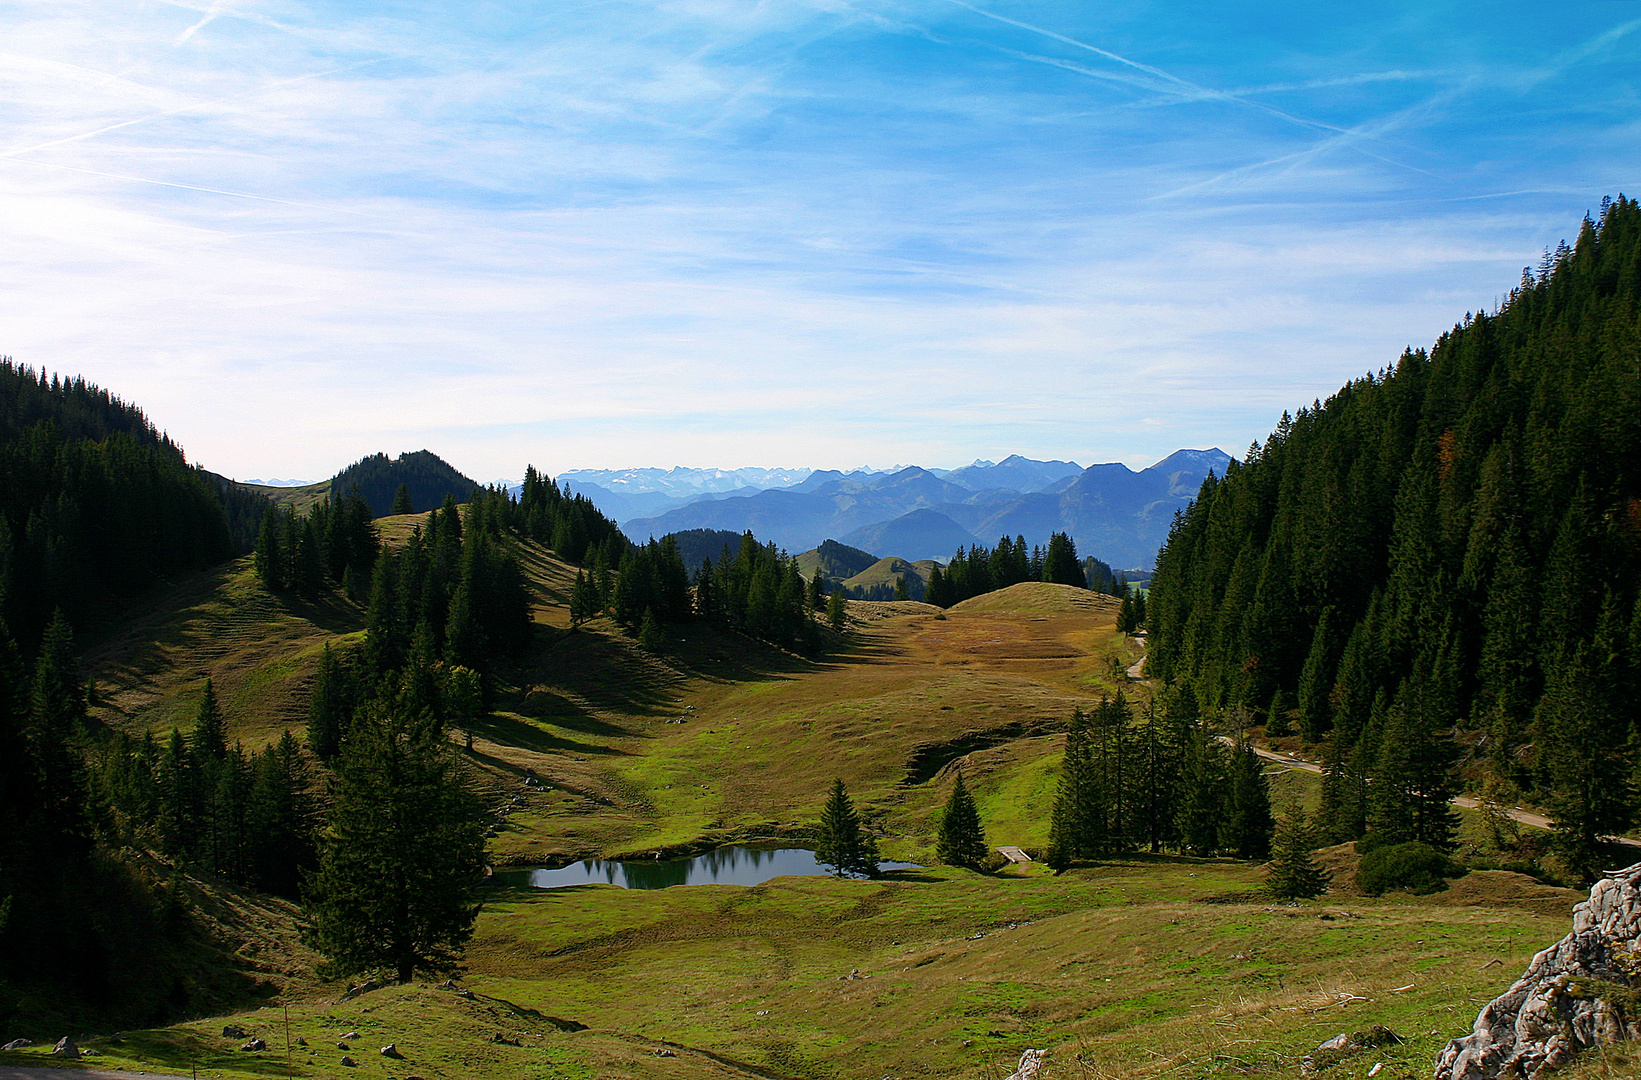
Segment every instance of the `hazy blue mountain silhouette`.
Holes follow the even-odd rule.
[[[1119,568],[1150,568],[1175,513],[1193,497],[1210,469],[1221,476],[1230,457],[1221,450],[1181,450],[1139,472],[1121,464],[1101,464],[1067,474],[1068,462],[1037,462],[1016,456],[995,465],[978,463],[942,476],[914,465],[888,474],[815,472],[795,487],[715,496],[661,512],[623,520],[622,528],[635,540],[691,529],[752,530],[761,540],[772,541],[791,552],[805,551],[832,537],[884,557],[949,558],[957,544],[994,543],[1000,535],[1023,535],[1030,544],[1045,544],[1053,531],[1070,531],[1081,554],[1094,555]],[[945,551],[925,548],[942,536],[958,541]],[[1030,491],[993,484],[1004,481],[1042,485]],[[890,542],[901,539],[915,547],[898,548]],[[922,509],[934,514],[902,520]]]

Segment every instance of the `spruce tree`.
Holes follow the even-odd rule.
[[[1276,900],[1310,899],[1325,893],[1332,875],[1317,865],[1313,857],[1319,841],[1302,808],[1293,805],[1278,822],[1272,844],[1272,855],[1265,887],[1266,893]]]
[[[1313,633],[1309,650],[1299,676],[1297,695],[1299,731],[1308,745],[1318,742],[1331,724],[1330,698],[1334,683],[1334,635],[1335,609],[1329,606],[1322,611]]]
[[[1078,559],[1074,542],[1066,532],[1052,533],[1043,561],[1041,575],[1042,581],[1086,588],[1086,578],[1081,563]]]
[[[1274,823],[1271,812],[1269,786],[1264,771],[1264,764],[1251,746],[1244,744],[1233,751],[1228,784],[1221,839],[1222,846],[1241,859],[1265,859],[1270,853]]]
[[[389,515],[397,516],[410,514],[414,512],[407,484],[400,483],[395,493]]]
[[[76,748],[84,723],[83,685],[78,675],[71,627],[60,608],[46,629],[32,678],[23,735],[32,768],[33,805],[29,812],[28,836],[40,853],[60,852],[71,857],[89,848],[90,836],[86,797],[88,784],[81,755]]]
[[[281,528],[281,516],[276,509],[270,507],[263,513],[253,556],[253,568],[256,576],[263,587],[271,591],[279,591],[285,587],[284,561],[280,538]]]
[[[944,863],[977,871],[990,853],[974,799],[967,790],[962,771],[959,770],[942,816],[937,842],[937,858]]]
[[[1629,725],[1618,722],[1623,709],[1616,697],[1613,677],[1595,658],[1598,646],[1578,644],[1563,663],[1553,665],[1549,686],[1538,706],[1536,748],[1542,801],[1554,823],[1553,846],[1576,872],[1588,878],[1599,870],[1601,836],[1623,832],[1635,821],[1636,799],[1626,755]]]
[[[298,899],[301,873],[311,870],[314,861],[312,801],[309,796],[306,768],[299,745],[288,730],[278,742],[266,748],[251,764],[246,822],[249,879],[259,889],[292,899]]]
[[[646,608],[643,616],[638,634],[638,642],[646,651],[657,652],[665,645],[665,638],[655,617],[652,610]]]
[[[1068,727],[1061,770],[1051,814],[1048,862],[1057,872],[1063,872],[1077,860],[1091,854],[1097,839],[1093,835],[1104,823],[1095,821],[1096,779],[1086,718],[1080,709],[1075,711]]]
[[[830,867],[834,875],[841,877],[851,874],[876,877],[879,858],[875,839],[866,832],[854,808],[841,779],[836,779],[822,814],[818,830],[815,855],[817,862]]]
[[[220,761],[227,755],[227,748],[225,723],[214,690],[212,680],[207,677],[195,714],[191,746],[194,753],[203,761]]]
[[[845,629],[847,621],[847,612],[846,603],[841,586],[831,594],[828,603],[828,624],[834,632],[842,633]]]
[[[378,702],[361,713],[338,761],[331,793],[333,807],[320,839],[318,867],[306,885],[307,941],[326,957],[325,972],[332,977],[385,969],[405,984],[418,972],[447,972],[459,961],[479,910],[477,892],[485,866],[481,809],[450,749],[427,716],[410,716]]]
[[[323,648],[314,681],[310,690],[307,730],[307,742],[310,749],[320,760],[329,762],[341,750],[352,705],[352,688],[346,672],[338,662],[328,643]]]
[[[1205,725],[1198,723],[1186,736],[1182,757],[1176,823],[1183,849],[1195,855],[1211,855],[1218,850],[1221,840],[1221,825],[1227,789],[1224,747]]]
[[[896,576],[893,597],[894,601],[905,601],[910,599],[908,584],[907,581],[908,573],[902,573]]]

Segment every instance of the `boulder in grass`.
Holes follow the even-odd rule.
[[[25,1038],[18,1038],[0,1046],[0,1050],[9,1051],[22,1049],[33,1045],[33,1041]]]
[[[52,1056],[60,1057],[70,1060],[78,1060],[81,1056],[80,1050],[70,1037],[65,1036],[56,1043],[52,1052]]]
[[[338,1063],[340,1066],[352,1068],[357,1067],[357,1063],[349,1056],[343,1056]]]
[[[260,1038],[252,1038],[241,1046],[240,1049],[247,1052],[261,1052],[266,1050],[266,1046],[265,1041]]]
[[[379,1051],[380,1055],[392,1059],[402,1059],[403,1055],[398,1051],[395,1044],[391,1044],[381,1047]]]
[[[247,1038],[248,1034],[242,1026],[231,1024],[223,1026],[222,1033],[222,1038],[241,1039]]]

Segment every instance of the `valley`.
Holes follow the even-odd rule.
[[[1050,1049],[1046,1076],[1292,1075],[1300,1056],[1338,1031],[1385,1023],[1409,1039],[1380,1053],[1396,1076],[1418,1076],[1499,980],[1560,931],[1577,895],[1504,872],[1476,872],[1434,897],[1352,895],[1348,848],[1329,853],[1342,887],[1320,904],[1277,906],[1260,896],[1260,866],[1227,858],[1126,855],[1057,876],[1037,862],[986,875],[934,864],[934,818],[956,766],[975,790],[990,843],[1043,849],[1066,716],[1107,693],[1147,694],[1128,674],[1138,647],[1114,630],[1115,599],[1063,586],[1026,582],[946,610],[912,602],[849,604],[850,637],[827,655],[805,658],[697,623],[673,627],[663,648],[648,652],[603,618],[571,627],[565,604],[574,569],[529,542],[517,543],[532,593],[536,644],[502,674],[493,712],[473,724],[469,760],[498,819],[488,850],[497,868],[560,864],[581,857],[697,852],[735,841],[805,836],[833,776],[843,777],[888,857],[925,865],[870,881],[788,876],[752,888],[708,885],[643,892],[596,884],[558,890],[490,886],[461,977],[378,989],[344,1001],[345,984],[315,979],[316,956],[294,940],[291,908],[268,916],[284,929],[279,960],[243,942],[237,959],[266,980],[267,1006],[82,1043],[105,1054],[98,1064],[228,1078],[286,1075],[285,1008],[295,1037],[289,1073],[309,1077],[668,1077],[1003,1076],[1026,1046]],[[135,734],[181,723],[207,673],[222,693],[231,738],[263,744],[298,718],[322,646],[356,647],[361,615],[345,598],[317,605],[262,593],[244,558],[178,585],[126,630],[92,645],[87,660],[102,693],[97,719]],[[1277,798],[1315,802],[1314,778],[1271,766]],[[402,541],[419,515],[378,522],[390,544]],[[268,1052],[242,1052],[225,1025],[266,1040]]]

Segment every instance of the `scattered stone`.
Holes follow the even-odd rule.
[[[457,996],[467,1000],[476,1000],[476,995],[471,990],[464,988],[460,988],[455,991]]]
[[[82,1056],[79,1049],[70,1037],[64,1036],[55,1045],[51,1056],[62,1057],[69,1060],[77,1060]]]
[[[1383,1070],[1383,1062],[1378,1062],[1371,1068],[1367,1074],[1367,1078],[1371,1078],[1376,1076]]]
[[[498,1044],[516,1046],[521,1046],[520,1040],[516,1038],[510,1038],[498,1031],[492,1038],[492,1042]]]
[[[1450,1041],[1436,1059],[1436,1080],[1488,1080],[1503,1076],[1520,1076],[1536,1080],[1587,1047],[1641,1037],[1641,1016],[1632,1016],[1628,1004],[1641,980],[1641,867],[1641,863],[1610,873],[1592,887],[1589,898],[1574,907],[1572,931],[1555,944],[1534,956],[1521,978],[1481,1010],[1469,1035]]]
[[[664,1048],[657,1048],[654,1052],[657,1057],[676,1057],[676,1053],[670,1049]]]
[[[966,940],[974,941],[983,939],[986,935],[983,931],[968,936]]]
[[[266,1051],[266,1045],[263,1039],[257,1038],[252,1038],[240,1047],[240,1051],[255,1052]]]
[[[337,1044],[337,1050],[346,1051],[350,1050],[349,1044],[345,1042],[339,1041]]]
[[[1399,1044],[1404,1040],[1392,1030],[1382,1025],[1373,1025],[1367,1029],[1351,1033],[1342,1033],[1322,1043],[1311,1053],[1301,1058],[1300,1069],[1301,1075],[1309,1076],[1330,1068],[1368,1049]]]
[[[1042,1067],[1043,1060],[1047,1053],[1046,1049],[1027,1049],[1021,1055],[1017,1069],[1007,1080],[1034,1080]]]
[[[0,1046],[0,1050],[9,1051],[25,1048],[33,1045],[33,1041],[25,1038],[18,1038]]]
[[[357,1067],[357,1063],[349,1056],[343,1056],[338,1063],[340,1066],[350,1068]]]
[[[379,989],[381,985],[373,980],[351,987],[343,996],[342,1001],[351,1000],[366,993]]]
[[[222,1033],[222,1037],[226,1038],[241,1039],[248,1038],[248,1033],[240,1026],[231,1024],[223,1026]]]
[[[379,1051],[380,1055],[392,1059],[402,1059],[403,1055],[398,1051],[395,1044],[391,1044],[381,1047]]]
[[[343,1033],[339,1037],[340,1039],[349,1040],[355,1040],[361,1038],[361,1034],[356,1030]]]

